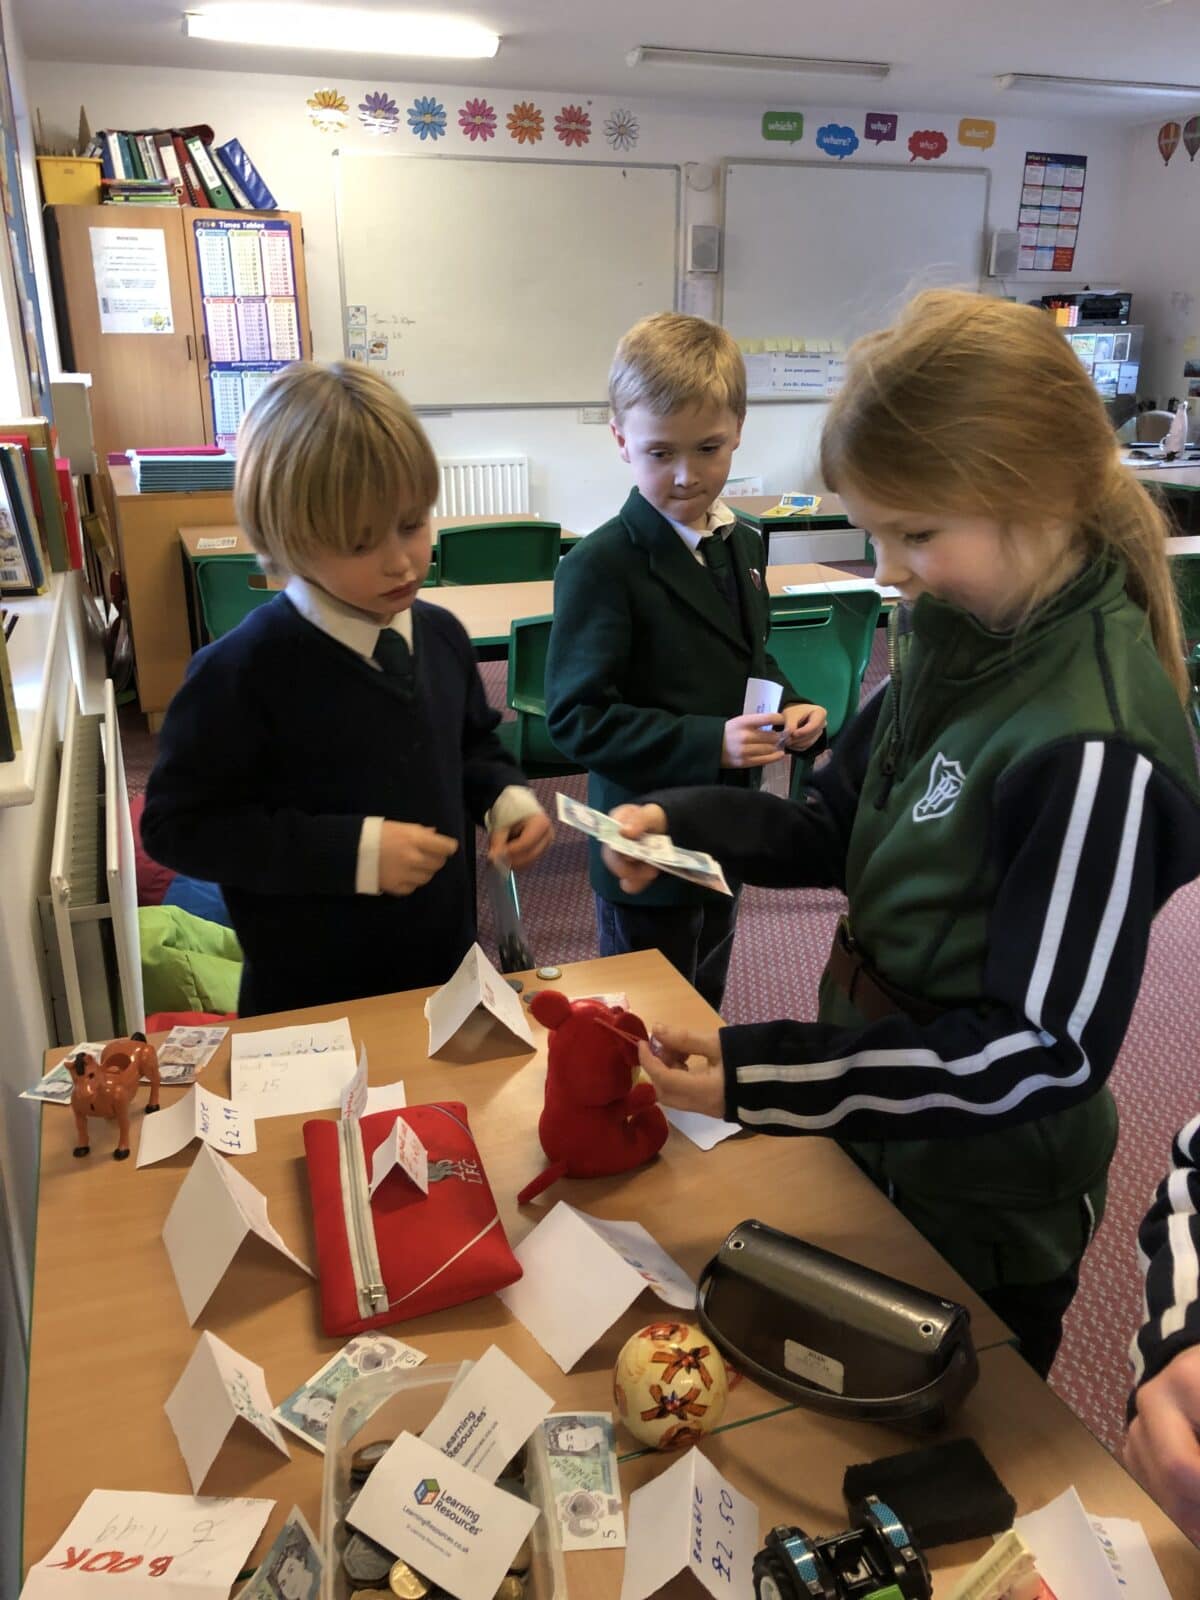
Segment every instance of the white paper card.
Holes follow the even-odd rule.
[[[265,1058],[245,1058],[233,1061],[231,1067],[231,1098],[255,1118],[302,1114],[339,1107],[344,1092],[356,1074],[357,1061],[352,1047],[318,1054],[285,1055],[279,1054]]]
[[[519,998],[491,963],[477,942],[471,948],[452,977],[426,1001],[424,1010],[429,1026],[428,1054],[432,1057],[463,1025],[474,1010],[481,1005],[519,1039],[533,1048],[534,1039]]]
[[[695,1306],[696,1286],[637,1223],[599,1223],[560,1201],[514,1250],[524,1275],[498,1296],[566,1373],[649,1285],[668,1303],[689,1310]],[[562,1284],[571,1283],[570,1296],[563,1296]]]
[[[175,1154],[195,1138],[200,1138],[206,1145],[230,1155],[253,1153],[257,1148],[253,1113],[195,1084],[190,1090],[171,1105],[143,1120],[136,1161],[138,1167],[149,1165]]]
[[[348,1017],[328,1022],[298,1025],[236,1033],[232,1039],[231,1056],[233,1061],[263,1059],[282,1055],[290,1057],[298,1055],[323,1054],[344,1050],[353,1052],[353,1042]]]
[[[194,1324],[248,1233],[254,1232],[310,1275],[312,1270],[290,1250],[268,1219],[266,1198],[229,1163],[203,1145],[184,1180],[163,1225],[163,1238],[189,1322]]]
[[[398,1167],[424,1194],[428,1194],[428,1155],[420,1138],[405,1118],[397,1118],[387,1136],[375,1149],[372,1160],[372,1168],[368,1195],[372,1198],[388,1174]]]
[[[1089,1516],[1088,1520],[1115,1575],[1124,1600],[1172,1600],[1156,1561],[1142,1525],[1134,1519]]]
[[[744,699],[743,714],[757,713],[770,715],[777,712],[782,694],[782,685],[775,681],[759,678],[750,678],[747,683]]]
[[[103,1594],[175,1600],[223,1600],[263,1529],[275,1501],[268,1499],[216,1499],[180,1495],[93,1489],[49,1553],[28,1572],[21,1600],[74,1600],[96,1590],[96,1572],[106,1575]],[[119,1568],[120,1583],[112,1581]]]
[[[1039,1510],[1014,1518],[1013,1528],[1024,1538],[1034,1554],[1038,1571],[1058,1600],[1120,1600],[1122,1589],[1092,1528],[1073,1485]]]
[[[417,1569],[422,1575],[462,1600],[492,1600],[510,1562],[539,1515],[537,1508],[491,1485],[412,1434],[402,1433],[371,1473],[345,1519]]]
[[[271,1413],[273,1407],[261,1367],[243,1357],[209,1331],[201,1335],[184,1370],[164,1407],[183,1455],[194,1491],[198,1493],[232,1426],[242,1417],[286,1457],[291,1458],[286,1441]]]
[[[368,1088],[365,1113],[367,1115],[386,1110],[403,1109],[407,1104],[404,1080],[398,1080],[392,1083]]]
[[[365,1045],[360,1048],[355,1072],[343,1091],[340,1102],[340,1115],[342,1119],[350,1118],[360,1118],[364,1113],[366,1107],[368,1094],[368,1066]]]
[[[553,1399],[497,1347],[492,1345],[455,1387],[419,1437],[476,1474],[493,1483],[554,1405]]]
[[[664,1107],[664,1114],[668,1122],[703,1150],[710,1150],[718,1143],[742,1131],[740,1124],[701,1114]]]
[[[632,1494],[629,1505],[627,1548],[620,1600],[643,1600],[664,1588],[681,1570],[689,1570],[711,1594],[736,1600],[753,1600],[752,1565],[758,1546],[758,1505],[733,1488],[697,1448],[693,1448],[654,1480]]]

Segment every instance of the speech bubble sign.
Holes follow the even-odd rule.
[[[803,137],[804,119],[803,114],[791,112],[766,112],[762,118],[762,137],[767,140],[788,142],[792,143],[800,141]]]
[[[864,130],[864,137],[878,144],[884,142],[893,142],[897,139],[898,123],[898,115],[871,112],[866,115]]]
[[[996,124],[994,120],[975,118],[964,118],[959,121],[957,136],[959,145],[972,147],[986,150],[994,144],[996,133]]]
[[[822,126],[816,134],[816,144],[825,154],[840,160],[852,155],[859,146],[858,136],[850,126],[830,123]]]
[[[948,141],[945,133],[939,130],[919,130],[911,134],[907,142],[907,147],[910,153],[910,162],[919,158],[927,160],[936,159],[945,154],[948,148]]]

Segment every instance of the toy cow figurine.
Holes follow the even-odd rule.
[[[89,1117],[115,1118],[118,1124],[118,1141],[112,1157],[119,1161],[129,1158],[129,1112],[141,1078],[149,1079],[150,1093],[146,1114],[158,1111],[160,1086],[157,1052],[142,1033],[135,1033],[129,1038],[114,1040],[105,1046],[98,1061],[92,1055],[81,1053],[75,1056],[72,1064],[75,1075],[71,1100],[78,1142],[72,1153],[77,1158],[87,1156],[90,1151],[87,1121]]]
[[[637,1043],[648,1038],[646,1027],[638,1016],[595,1000],[569,1001],[560,991],[546,990],[535,995],[529,1009],[551,1031],[544,1105],[539,1122],[539,1139],[551,1165],[518,1194],[518,1203],[525,1204],[562,1177],[602,1177],[626,1171],[650,1161],[668,1138],[669,1128],[651,1083],[633,1083],[638,1067]]]

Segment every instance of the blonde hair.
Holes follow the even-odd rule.
[[[238,456],[234,494],[236,516],[268,572],[303,573],[309,557],[324,552],[348,555],[361,545],[365,525],[381,540],[386,531],[385,517],[424,519],[436,500],[439,486],[436,458],[415,414],[390,383],[361,364],[297,362],[278,372],[261,391],[243,419],[238,438]]]
[[[883,504],[946,514],[986,516],[1005,525],[1061,525],[1069,530],[1071,549],[1094,559],[1110,553],[1125,562],[1127,594],[1146,613],[1157,654],[1183,701],[1189,697],[1179,610],[1166,556],[1167,519],[1157,502],[1119,461],[1117,442],[1098,393],[1077,357],[1046,312],[962,291],[935,290],[916,295],[891,328],[861,338],[849,351],[846,383],[831,405],[821,439],[821,471],[830,490],[851,484]],[[1044,590],[1030,596],[1029,609],[1047,597]]]
[[[643,405],[657,418],[692,407],[715,404],[729,408],[740,422],[746,414],[746,374],[743,358],[735,340],[725,329],[698,317],[665,312],[642,318],[620,339],[609,373],[609,406],[618,422],[633,406]]]

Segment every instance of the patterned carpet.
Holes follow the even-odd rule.
[[[1125,1348],[1140,1314],[1140,1284],[1135,1255],[1135,1229],[1167,1164],[1171,1136],[1199,1107],[1196,1064],[1200,1057],[1200,970],[1186,954],[1196,946],[1200,917],[1200,880],[1179,892],[1155,925],[1141,996],[1112,1083],[1121,1111],[1122,1135],[1111,1177],[1108,1213],[1084,1264],[1080,1291],[1068,1317],[1066,1337],[1050,1381],[1083,1421],[1111,1450],[1120,1444],[1128,1382]],[[827,891],[774,891],[747,889],[743,901],[725,1008],[730,1022],[814,1014],[818,981],[842,900]],[[521,882],[523,923],[534,957],[539,963],[577,961],[597,954],[591,897],[586,878],[586,849],[581,836],[562,830],[554,848]],[[142,791],[156,744],[135,708],[126,707],[121,718],[130,793]],[[488,663],[481,668],[492,704],[504,705],[504,663]],[[882,633],[863,690],[869,693],[885,672]],[[485,894],[480,896],[480,927],[485,948],[495,951]],[[544,805],[553,813],[555,782],[535,784]],[[583,778],[560,780],[565,791],[584,798]],[[773,788],[782,789],[783,775],[778,767],[769,776]]]

